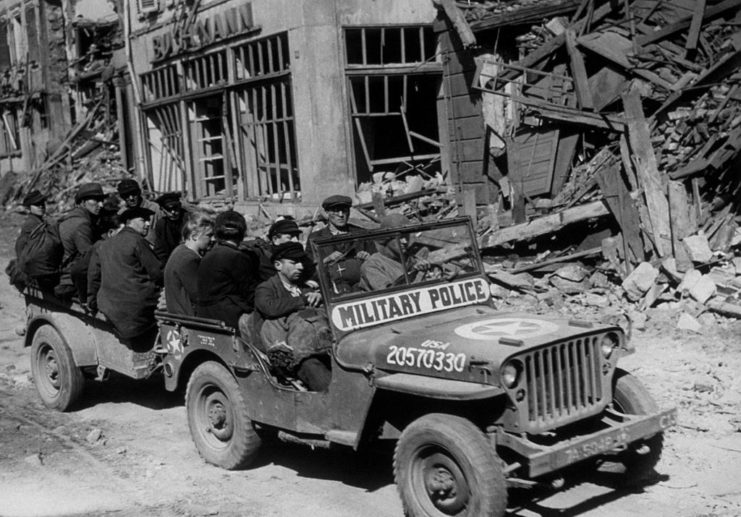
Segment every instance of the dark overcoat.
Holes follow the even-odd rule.
[[[140,335],[152,329],[155,324],[154,312],[158,304],[160,289],[163,283],[163,273],[160,263],[145,238],[133,229],[125,227],[118,234],[103,242],[92,257],[88,273],[88,289],[94,289],[99,284],[96,298],[98,309],[112,321],[122,338],[129,339]]]
[[[198,299],[196,311],[197,316],[220,320],[237,329],[239,318],[243,313],[252,313],[254,306],[254,296],[255,288],[259,280],[257,258],[250,251],[243,249],[238,249],[236,245],[229,242],[218,242],[202,259],[198,269]]]

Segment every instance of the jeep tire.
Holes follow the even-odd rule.
[[[246,401],[232,373],[223,365],[214,361],[208,361],[198,366],[191,375],[186,392],[186,406],[191,436],[199,453],[207,462],[229,470],[245,468],[254,461],[259,451],[261,440],[254,428],[248,413]]]
[[[84,378],[81,370],[76,364],[70,348],[59,333],[50,325],[46,324],[39,327],[34,334],[31,347],[31,369],[35,386],[44,405],[49,408],[66,411],[79,399],[84,387]]]
[[[506,482],[501,466],[501,461],[484,433],[468,420],[454,415],[433,413],[415,420],[404,429],[397,443],[394,458],[394,475],[406,515],[412,517],[442,516],[497,517],[505,515],[507,500]]]
[[[614,379],[613,394],[613,408],[622,413],[632,415],[644,415],[659,412],[658,405],[645,387],[637,378],[623,370],[617,369]],[[659,433],[649,438],[631,443],[626,451],[619,455],[618,459],[625,467],[625,480],[630,483],[640,481],[653,473],[656,465],[660,459],[663,447],[663,433]]]

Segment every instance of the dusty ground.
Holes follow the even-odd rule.
[[[138,383],[117,377],[104,384],[88,383],[82,407],[67,415],[47,410],[39,403],[30,376],[29,358],[14,330],[23,324],[23,301],[3,278],[0,282],[0,489],[0,516],[54,515],[179,516],[401,516],[401,506],[393,484],[390,457],[380,454],[367,459],[343,452],[314,451],[298,446],[281,445],[268,450],[256,469],[230,473],[202,463],[190,440],[181,396],[167,394],[156,379]],[[652,310],[646,330],[633,335],[637,350],[623,365],[641,377],[663,407],[678,406],[680,426],[668,432],[664,456],[651,483],[629,491],[617,488],[615,475],[608,472],[587,473],[560,491],[539,490],[515,493],[509,509],[515,516],[634,516],[741,516],[741,322],[707,318],[701,335],[674,330],[675,313]],[[0,228],[7,237],[0,245],[0,264],[6,264],[20,217],[8,214],[0,219]]]

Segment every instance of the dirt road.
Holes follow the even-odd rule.
[[[401,507],[393,482],[390,456],[382,452],[364,457],[338,451],[315,451],[299,446],[279,444],[268,449],[255,469],[231,473],[205,464],[198,456],[189,437],[182,395],[167,394],[155,378],[141,383],[113,377],[108,383],[88,382],[82,407],[66,415],[44,409],[38,400],[31,381],[28,355],[15,331],[24,321],[23,299],[0,278],[0,495],[0,516],[76,515],[161,516],[338,516],[380,517],[401,515]],[[540,489],[513,493],[509,511],[516,516],[582,515],[587,516],[703,516],[741,515],[741,323],[722,320],[708,326],[701,335],[674,331],[675,314],[655,310],[646,331],[634,337],[638,352],[625,361],[626,367],[641,376],[663,407],[678,406],[681,426],[668,433],[664,456],[650,484],[628,491],[616,488],[617,475],[609,472],[585,473],[558,491]],[[10,236],[19,218],[7,218],[0,226]],[[0,263],[6,264],[12,239],[0,246]]]

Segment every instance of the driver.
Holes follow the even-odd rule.
[[[384,289],[397,284],[404,279],[404,267],[403,263],[406,259],[410,275],[414,273],[412,269],[425,272],[429,267],[429,262],[419,257],[406,258],[406,249],[409,240],[405,235],[391,237],[383,242],[375,241],[378,251],[370,256],[361,266],[361,279],[360,286],[365,290],[372,291]],[[403,214],[390,214],[383,217],[380,222],[380,229],[398,228],[409,225],[410,221]]]

